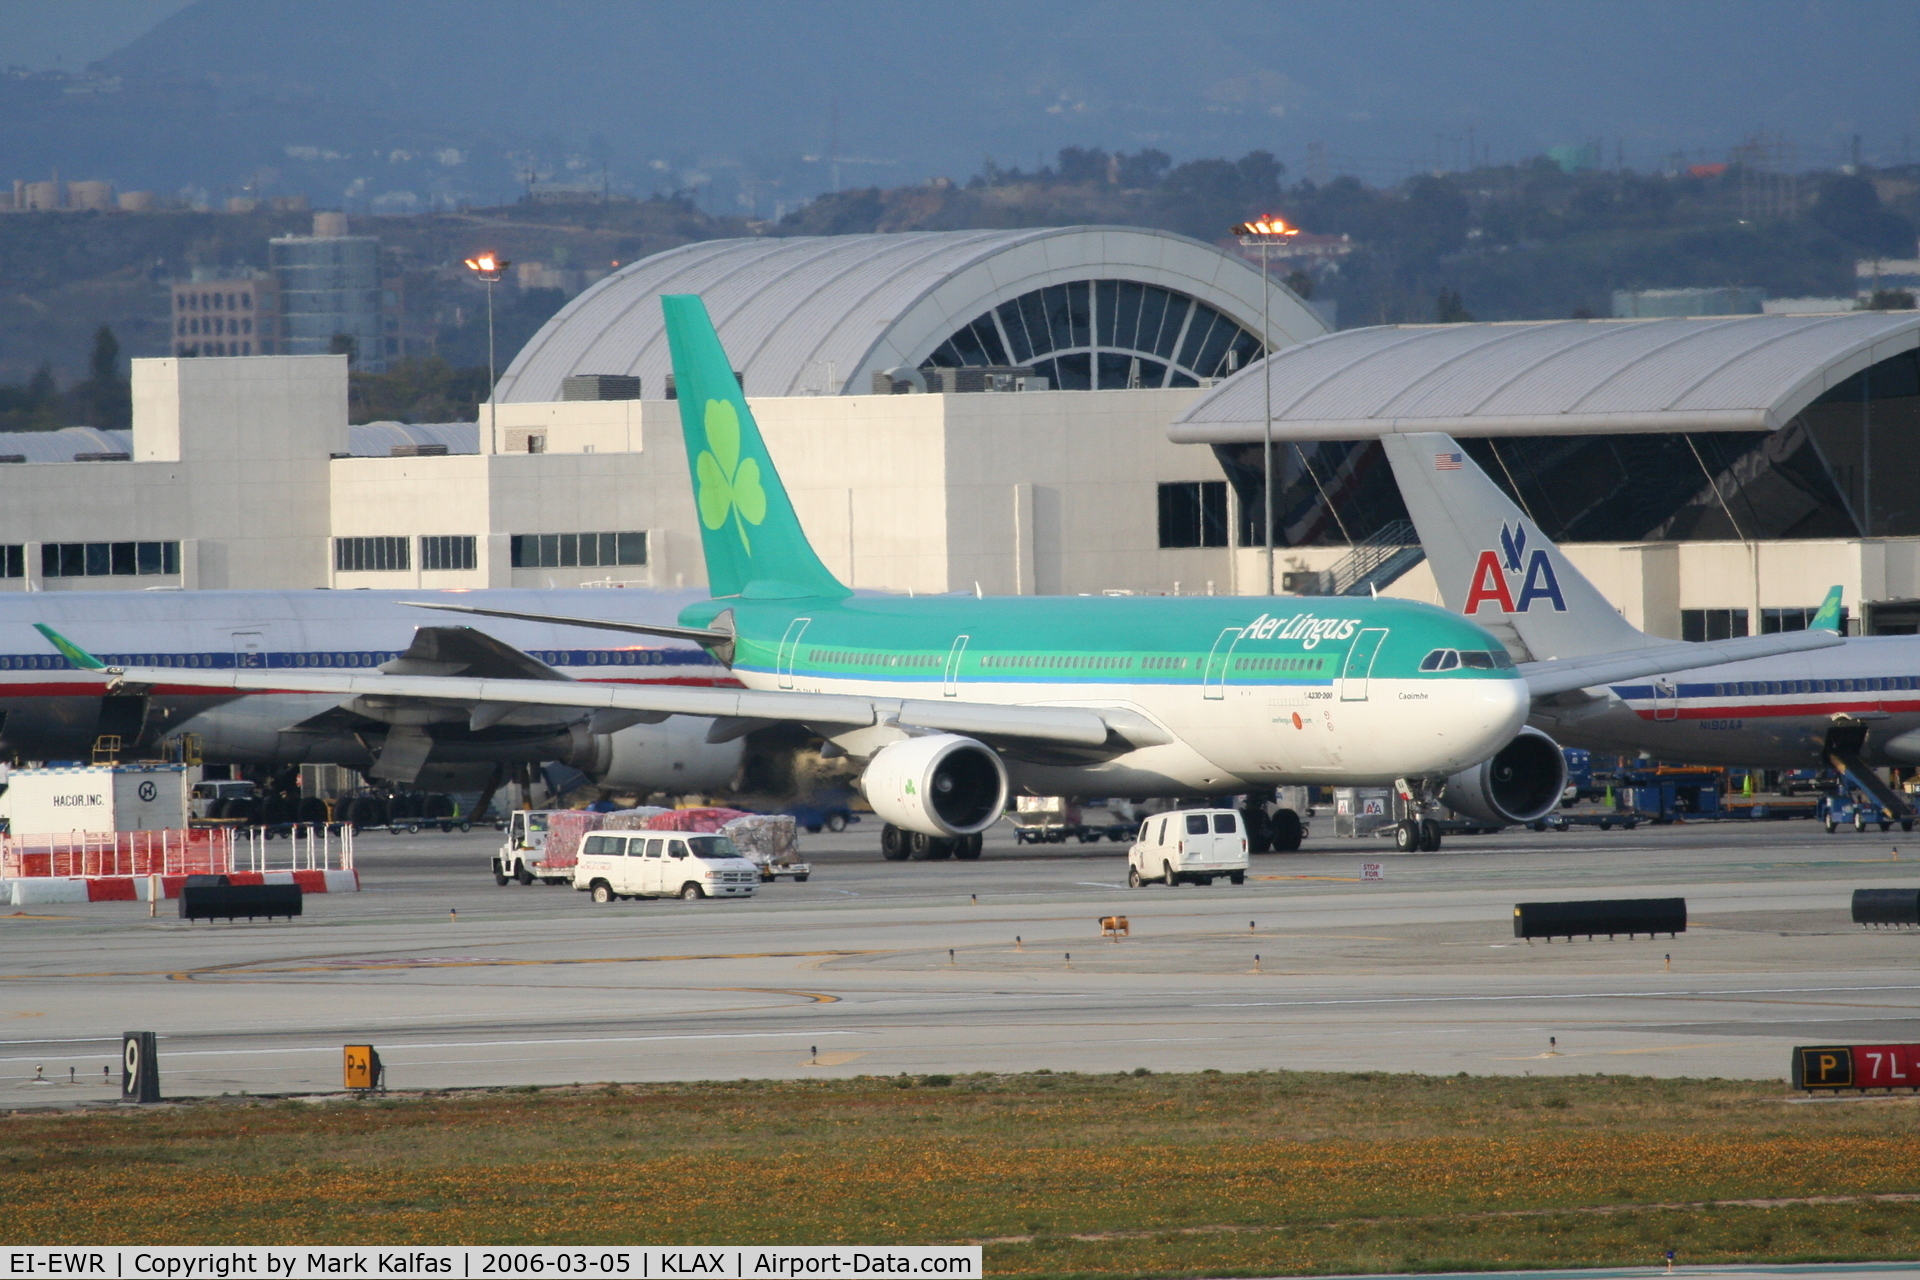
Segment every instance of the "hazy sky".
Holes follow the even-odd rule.
[[[1176,161],[1270,149],[1293,174],[1395,181],[1416,170],[1518,161],[1570,143],[1642,170],[1727,157],[1727,148],[1763,129],[1793,144],[1782,159],[1800,169],[1838,165],[1858,134],[1869,164],[1920,160],[1920,0],[1007,0],[57,0],[0,0],[0,59],[77,70],[98,57],[133,84],[216,85],[217,111],[131,94],[120,116],[110,100],[75,99],[0,135],[22,173],[54,167],[168,191],[192,183],[218,194],[272,168],[283,188],[403,211],[413,201],[511,198],[526,173],[580,181],[607,172],[617,190],[708,189],[744,211],[841,185],[889,185],[976,173],[985,161],[1029,169],[1068,145],[1167,151]]]
[[[0,7],[0,63],[32,69],[76,71],[129,43],[165,18],[186,7],[190,0],[3,0]]]

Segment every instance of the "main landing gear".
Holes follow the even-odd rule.
[[[891,861],[913,860],[922,861],[939,861],[951,858],[971,861],[980,858],[983,846],[983,835],[979,833],[957,837],[937,837],[902,829],[892,824],[885,824],[881,834],[881,852],[884,859]]]
[[[1395,825],[1395,850],[1402,853],[1423,852],[1437,852],[1441,846],[1441,833],[1437,823],[1431,819],[1403,819]]]

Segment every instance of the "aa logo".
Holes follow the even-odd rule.
[[[1546,550],[1538,547],[1527,554],[1527,534],[1523,524],[1510,527],[1502,523],[1499,551],[1486,550],[1479,553],[1463,612],[1468,615],[1474,615],[1483,603],[1494,602],[1505,613],[1526,613],[1537,600],[1549,601],[1555,611],[1566,612],[1566,604]],[[1511,578],[1519,578],[1520,585],[1517,597],[1511,586]]]

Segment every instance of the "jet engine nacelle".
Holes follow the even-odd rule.
[[[590,743],[569,761],[604,788],[643,795],[655,792],[678,794],[721,791],[729,788],[740,768],[745,744],[739,740],[718,744],[706,742],[708,719],[675,715],[658,724],[639,724],[608,734],[583,735]]]
[[[999,818],[1005,807],[1009,787],[1006,770],[997,753],[976,740],[950,733],[905,739],[885,746],[874,756],[861,777],[861,789],[876,814],[893,826],[935,837],[969,836],[985,829]]]
[[[1468,817],[1500,825],[1526,823],[1539,820],[1555,808],[1569,780],[1565,757],[1555,740],[1533,727],[1523,727],[1517,737],[1488,760],[1447,778],[1441,797],[1446,806]]]

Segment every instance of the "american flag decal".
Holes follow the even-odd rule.
[[[1464,455],[1459,452],[1446,452],[1434,454],[1434,466],[1436,471],[1456,471],[1461,469],[1464,461]]]

